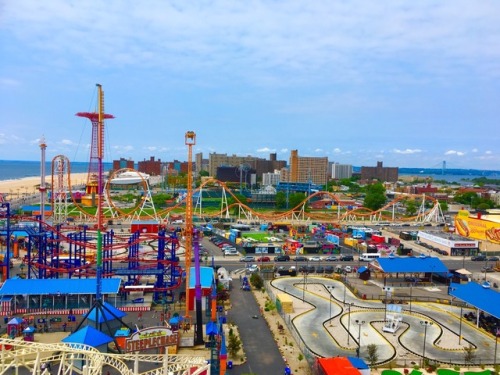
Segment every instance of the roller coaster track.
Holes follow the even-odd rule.
[[[256,221],[276,221],[305,222],[321,220],[327,222],[347,222],[366,221],[375,223],[380,221],[417,222],[445,222],[439,203],[435,198],[424,195],[406,194],[402,193],[381,208],[374,211],[367,208],[348,205],[337,195],[331,192],[321,191],[308,196],[296,206],[286,211],[258,211],[241,202],[238,198],[224,182],[214,179],[209,179],[201,184],[193,193],[199,193],[200,197],[205,187],[213,186],[222,189],[221,210],[207,214],[203,213],[201,197],[195,208],[195,214],[199,210],[199,215],[209,218],[227,218],[236,216],[237,220]],[[150,193],[129,212],[116,208],[112,203],[109,190],[109,183],[105,196],[108,203],[105,211],[109,218],[114,218],[126,221],[136,220],[155,219],[162,222],[168,220],[171,214],[182,212],[185,208],[185,196],[174,205],[158,211],[154,209],[152,214],[141,215],[144,211],[144,204],[152,204]],[[403,217],[397,214],[396,209],[398,204],[407,200],[421,201],[417,214],[410,217]],[[337,210],[311,210],[307,209],[310,202],[316,197],[329,198],[337,205]],[[89,221],[95,220],[95,216],[87,212],[76,202],[71,194],[75,208]],[[231,196],[235,203],[228,204],[227,193]],[[71,186],[70,175],[68,174],[68,186]]]
[[[82,344],[70,344],[58,343],[50,344],[0,338],[0,374],[6,374],[21,368],[26,369],[32,374],[49,374],[49,370],[40,370],[43,363],[51,363],[53,368],[56,364],[60,366],[58,374],[63,375],[76,374],[101,375],[104,367],[109,366],[114,368],[121,374],[162,375],[166,374],[183,375],[188,373],[194,375],[198,375],[209,369],[205,358],[201,356],[175,355],[140,354],[131,353],[125,354],[115,354],[98,352],[95,348]],[[133,370],[145,367],[155,367],[150,370],[140,372]],[[82,369],[76,366],[77,362],[86,363],[86,368]],[[130,362],[134,364],[133,369],[129,368]]]

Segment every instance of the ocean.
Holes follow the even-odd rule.
[[[6,180],[19,179],[27,177],[36,177],[41,175],[40,168],[40,161],[22,161],[4,160],[0,160],[0,180]],[[88,172],[89,162],[71,162],[70,164],[72,173],[84,173]],[[45,170],[46,176],[50,176],[51,172],[51,162],[46,162]],[[103,163],[103,167],[105,172],[112,169],[112,163]]]
[[[457,169],[450,170],[443,173],[436,169],[400,168],[399,173],[400,177],[407,176],[415,176],[423,179],[430,178],[434,181],[439,180],[443,180],[449,182],[456,182],[462,185],[470,184],[472,179],[476,178],[485,177],[492,179],[500,179],[500,171],[463,170]],[[27,177],[35,177],[40,176],[40,161],[24,161],[0,160],[0,180],[4,180],[19,179]],[[84,173],[88,172],[88,162],[71,162],[71,173]],[[51,174],[51,162],[48,161],[45,168],[47,177]],[[104,171],[106,172],[112,169],[112,163],[103,163]],[[353,167],[354,170],[360,169],[360,167]]]

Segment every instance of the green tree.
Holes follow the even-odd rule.
[[[250,281],[250,282],[254,287],[255,288],[259,290],[264,286],[264,282],[263,279],[259,273],[255,272],[251,274]]]
[[[475,348],[471,345],[467,346],[469,347],[464,347],[464,362],[468,364],[473,364],[476,357],[475,350]]]
[[[280,191],[276,193],[276,208],[281,209],[287,208],[286,207],[286,193],[281,191]]]
[[[378,360],[378,348],[376,344],[369,344],[367,347],[367,359],[370,364],[371,367],[373,367]]]
[[[209,176],[209,172],[205,170],[203,170],[199,172],[199,176],[201,177],[205,177]]]
[[[381,182],[377,182],[366,187],[366,195],[364,201],[364,207],[369,208],[373,210],[377,210],[381,208],[385,204],[387,199],[385,195],[385,189]]]
[[[407,200],[405,204],[406,208],[406,214],[409,216],[414,216],[416,213],[418,209],[418,207],[415,201],[416,200],[411,199],[409,200]]]
[[[236,357],[241,348],[242,343],[240,339],[232,332],[230,332],[229,335],[227,348],[228,352],[233,358]]]
[[[293,193],[289,195],[289,204],[288,206],[290,209],[295,207],[301,203],[306,199],[306,194],[304,193]]]
[[[441,207],[441,209],[443,212],[447,212],[449,208],[447,202],[445,201],[440,201],[439,203]]]

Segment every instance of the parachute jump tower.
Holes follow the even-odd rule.
[[[91,112],[78,112],[76,116],[88,118],[92,124],[92,133],[91,140],[90,157],[86,188],[86,195],[90,196],[101,195],[102,197],[102,191],[103,187],[102,182],[102,155],[104,148],[104,119],[112,119],[115,117],[110,114]],[[98,94],[99,106],[104,106],[104,96],[101,85],[97,84],[98,90]]]
[[[94,161],[96,165],[91,167],[96,167],[97,175],[91,176],[96,179],[91,182],[97,182],[96,190],[90,192],[97,195],[97,234],[96,267],[96,293],[94,305],[89,310],[78,327],[77,330],[95,309],[95,315],[96,329],[99,329],[100,316],[104,316],[104,309],[115,318],[119,320],[122,324],[126,325],[120,318],[103,303],[102,292],[102,278],[103,270],[102,259],[103,237],[102,233],[103,227],[103,215],[102,211],[103,195],[103,161],[104,139],[104,118],[113,118],[113,116],[104,114],[104,95],[101,85],[97,83],[98,93],[98,113],[86,113],[81,116],[91,119],[93,128],[92,133],[91,164]],[[90,172],[91,165],[89,168],[89,182],[91,177]],[[107,320],[105,320],[106,325],[110,328]],[[89,189],[89,184],[86,188]]]

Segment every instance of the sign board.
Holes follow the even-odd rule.
[[[170,329],[165,327],[150,327],[133,333],[125,342],[125,351],[130,352],[141,351],[156,348],[177,345],[179,340],[178,332],[174,332]]]

